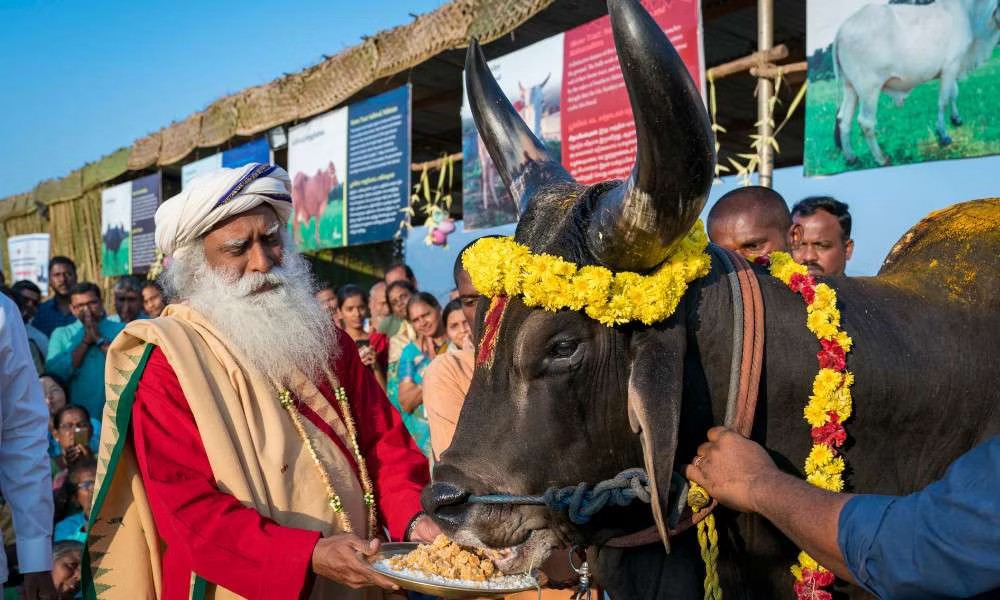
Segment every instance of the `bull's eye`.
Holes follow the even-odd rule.
[[[553,358],[571,358],[578,348],[578,344],[576,341],[568,340],[564,340],[553,345],[550,350],[550,356]]]

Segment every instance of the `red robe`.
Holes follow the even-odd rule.
[[[151,354],[137,388],[132,420],[132,441],[157,530],[164,545],[162,600],[187,599],[192,573],[250,599],[292,599],[308,596],[312,583],[311,557],[319,532],[281,526],[218,489],[195,421],[175,373],[158,347]],[[369,370],[361,364],[355,344],[345,332],[337,330],[341,352],[333,368],[348,396],[357,427],[359,443],[374,485],[379,515],[395,541],[402,538],[410,521],[420,512],[420,490],[429,482],[429,465],[408,434],[397,411],[390,404]],[[311,411],[302,413],[331,437],[333,431]],[[328,383],[318,387],[336,409],[338,405]],[[347,450],[337,437],[342,452]]]

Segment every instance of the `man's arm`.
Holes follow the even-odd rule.
[[[402,422],[401,416],[391,405],[369,370],[361,364],[356,347],[348,335],[338,329],[338,340],[340,351],[335,369],[341,384],[347,392],[358,433],[360,447],[375,488],[378,509],[394,540],[403,540],[411,521],[421,512],[420,495],[423,487],[429,483],[429,468],[426,458],[417,448]]]
[[[816,487],[778,469],[763,447],[724,427],[716,427],[708,431],[709,441],[699,447],[696,460],[686,468],[685,475],[706,489],[710,495],[724,505],[742,512],[755,512],[772,522],[798,546],[839,577],[855,582],[837,542],[840,511],[852,496],[848,494],[836,494]]]
[[[868,495],[832,494],[778,470],[762,447],[727,429],[719,427],[709,430],[709,441],[698,448],[698,458],[686,470],[686,476],[705,487],[719,502],[737,510],[760,513],[820,563],[845,580],[858,583],[882,598],[969,597],[1000,590],[1000,436],[994,436],[956,460],[942,479],[906,497]]]
[[[37,375],[31,362],[25,329],[15,306],[6,297],[0,296],[0,418],[2,425],[0,436],[0,489],[11,508],[17,540],[18,567],[21,573],[34,574],[27,577],[26,591],[29,598],[34,598],[43,592],[53,592],[50,572],[52,563],[51,546],[53,507],[49,461],[47,453],[47,428],[48,416]]]
[[[46,371],[54,374],[68,382],[74,372],[73,353],[75,348],[72,344],[72,336],[69,330],[61,327],[54,330],[51,336],[46,361]]]
[[[138,465],[149,499],[157,531],[169,549],[188,558],[194,571],[206,579],[250,599],[295,599],[311,588],[313,573],[356,587],[372,585],[394,588],[393,582],[378,575],[355,552],[374,553],[378,547],[347,533],[320,539],[320,532],[281,526],[217,488],[197,426],[176,376],[162,352],[158,348],[152,352],[138,387],[133,411],[132,434]]]

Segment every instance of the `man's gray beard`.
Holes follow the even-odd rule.
[[[192,308],[206,317],[232,346],[240,350],[254,367],[281,385],[289,386],[292,373],[299,370],[313,381],[317,381],[335,358],[338,350],[336,332],[327,312],[313,299],[314,281],[308,264],[301,255],[290,249],[290,240],[286,240],[282,267],[275,266],[267,273],[253,273],[240,276],[234,271],[213,269],[206,261],[201,241],[197,241],[180,253],[175,253],[174,261],[162,277],[162,282],[172,297],[186,301]],[[269,283],[274,289],[257,293],[252,292]]]

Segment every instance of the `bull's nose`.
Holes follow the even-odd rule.
[[[422,502],[427,513],[433,513],[442,507],[455,505],[464,503],[470,495],[468,491],[450,483],[444,482],[436,482],[424,491]]]
[[[435,519],[439,524],[447,527],[456,528],[462,524],[469,506],[466,501],[470,495],[468,491],[450,483],[444,482],[437,482],[424,489],[422,501],[425,511]]]

